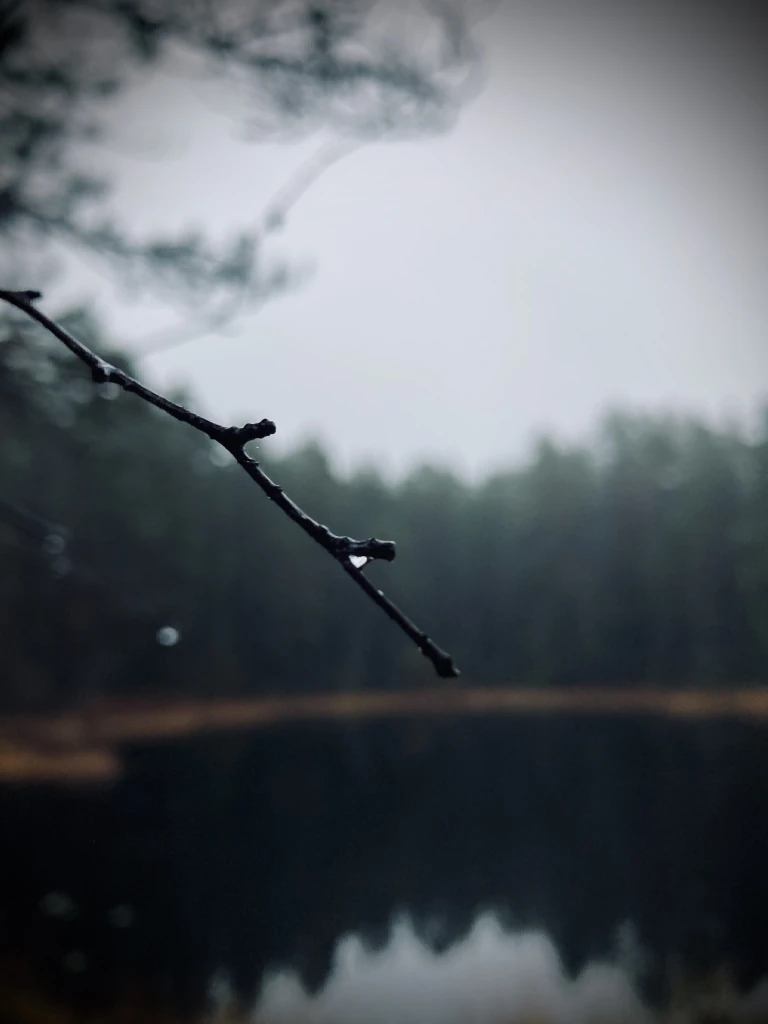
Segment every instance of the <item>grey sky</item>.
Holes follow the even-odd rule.
[[[519,459],[537,430],[582,437],[608,406],[702,410],[714,415],[750,410],[768,390],[768,299],[762,278],[768,252],[764,151],[737,72],[704,35],[683,49],[670,29],[616,29],[597,21],[565,25],[562,19],[525,16],[515,7],[484,24],[489,83],[450,135],[438,139],[372,145],[348,155],[315,183],[292,212],[276,252],[317,266],[305,288],[238,322],[234,337],[205,336],[141,362],[143,375],[159,384],[187,383],[208,411],[224,419],[272,417],[283,445],[314,435],[326,441],[342,469],[367,461],[395,473],[426,459],[472,476]],[[295,147],[241,143],[223,96],[188,78],[155,74],[122,101],[118,139],[95,158],[116,175],[115,209],[139,232],[202,225],[219,237],[257,217],[275,191],[320,141]],[[88,266],[74,262],[66,290],[96,299],[113,333],[133,349],[176,314],[120,297]]]

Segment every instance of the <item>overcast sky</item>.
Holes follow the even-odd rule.
[[[483,24],[488,83],[450,134],[437,139],[369,145],[333,165],[295,206],[275,251],[316,268],[303,290],[269,304],[226,337],[208,335],[141,361],[142,374],[155,384],[185,383],[210,413],[227,421],[271,417],[283,445],[312,436],[324,439],[342,470],[368,461],[397,474],[419,461],[440,463],[472,477],[520,460],[538,430],[582,438],[608,406],[699,410],[714,416],[751,410],[768,389],[768,333],[766,157],[741,53],[689,23],[685,46],[669,25],[610,26],[602,19],[535,18],[515,5]],[[243,143],[223,96],[184,76],[156,73],[122,99],[117,138],[93,158],[115,176],[114,208],[134,230],[148,233],[199,224],[219,238],[258,217],[275,191],[321,142],[317,138],[296,146]],[[179,321],[178,313],[117,296],[92,264],[72,262],[67,294],[95,300],[115,337],[135,351],[162,325]]]

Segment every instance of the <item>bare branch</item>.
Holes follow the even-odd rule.
[[[303,511],[245,450],[247,442],[276,433],[275,423],[267,419],[237,427],[225,427],[195,413],[155,392],[125,372],[102,359],[58,324],[37,309],[33,304],[42,295],[35,291],[14,291],[0,289],[0,299],[15,307],[45,328],[89,368],[95,383],[112,383],[133,394],[176,419],[193,427],[224,448],[268,497],[293,521],[336,560],[350,577],[416,645],[432,663],[438,675],[445,678],[458,676],[459,672],[449,654],[441,649],[366,577],[363,570],[368,561],[376,559],[392,561],[396,552],[394,542],[372,538],[361,540],[335,534]]]

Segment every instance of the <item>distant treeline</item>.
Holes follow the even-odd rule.
[[[81,364],[34,328],[7,322],[0,332],[0,686],[3,709],[30,710],[109,696],[183,694],[203,696],[432,685],[431,668],[314,544],[281,515],[235,465],[222,464],[207,439],[129,396],[93,386]],[[334,531],[396,540],[398,560],[368,569],[379,585],[457,658],[466,685],[691,685],[764,682],[768,674],[768,410],[751,436],[682,418],[615,414],[606,418],[592,447],[579,449],[541,440],[528,463],[472,486],[441,470],[422,468],[392,486],[371,469],[336,478],[322,450],[314,444],[281,459],[257,455],[290,495]],[[92,320],[81,312],[70,317],[70,326],[103,351]],[[267,394],[254,397],[253,419],[270,413]]]

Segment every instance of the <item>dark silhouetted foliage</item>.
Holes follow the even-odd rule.
[[[0,240],[3,250],[0,271],[4,288],[41,286],[41,258],[51,240],[97,252],[129,282],[210,304],[236,291],[257,300],[287,284],[286,270],[267,267],[262,258],[262,233],[246,228],[219,250],[194,231],[176,238],[137,238],[107,215],[103,202],[110,184],[91,172],[87,146],[119,135],[114,99],[152,66],[172,66],[180,60],[202,78],[230,81],[233,115],[257,138],[311,133],[325,127],[348,138],[380,137],[386,133],[424,134],[450,125],[478,66],[468,31],[468,6],[451,0],[429,5],[414,4],[411,13],[388,18],[388,5],[367,0],[321,0],[315,2],[223,0],[0,0]]]

